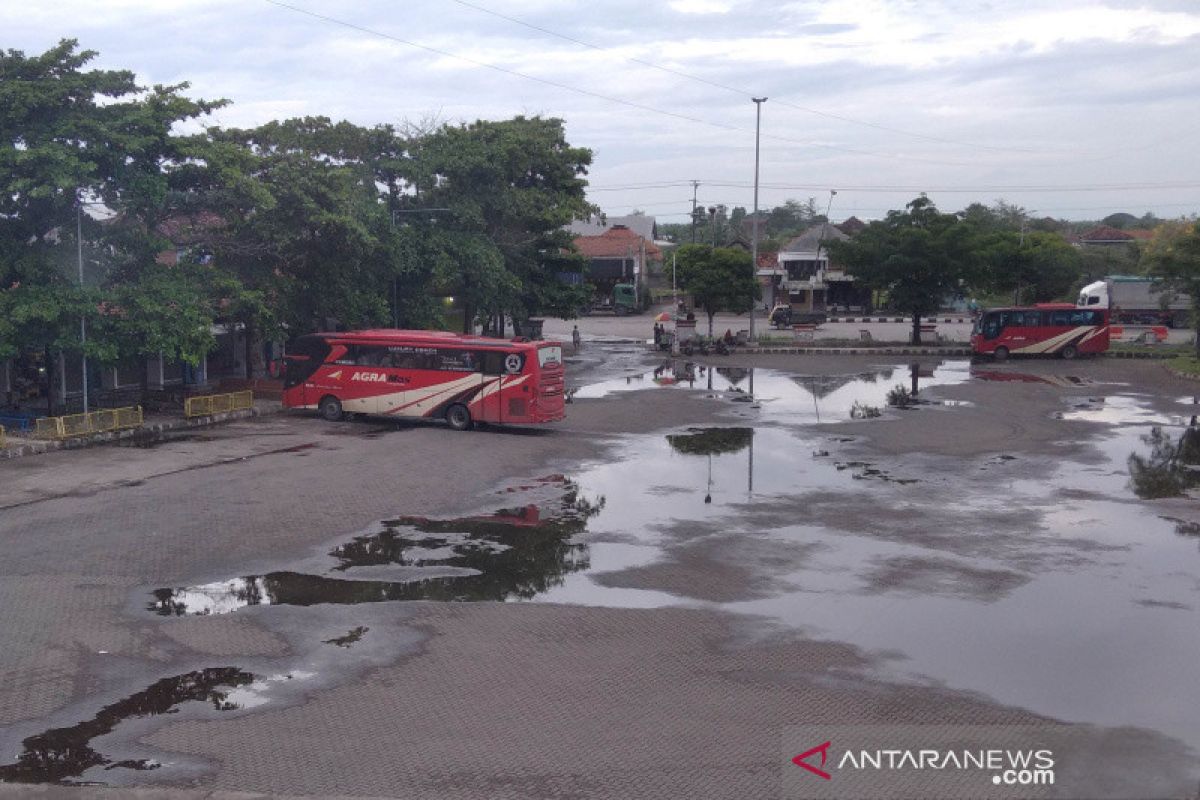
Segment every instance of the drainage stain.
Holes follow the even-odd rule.
[[[0,766],[0,782],[33,783],[64,783],[93,767],[145,769],[155,769],[158,763],[147,760],[129,760],[114,762],[90,746],[91,741],[112,731],[122,722],[129,719],[173,713],[185,702],[205,702],[218,711],[235,710],[238,706],[228,700],[231,689],[250,684],[254,679],[254,675],[233,667],[215,667],[191,672],[159,680],[148,688],[101,709],[93,718],[70,727],[51,729],[23,740],[23,750],[14,763]]]
[[[331,644],[339,647],[348,648],[362,639],[362,638],[370,629],[364,626],[357,626],[344,635],[323,641],[324,644]]]

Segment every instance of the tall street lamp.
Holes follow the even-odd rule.
[[[755,157],[752,238],[752,271],[756,287],[758,286],[757,264],[759,235],[759,209],[758,205],[759,183],[761,106],[768,99],[768,97],[752,98],[756,106],[756,124]],[[755,297],[752,302],[750,311],[749,334],[751,341],[755,341],[755,310],[759,297]]]

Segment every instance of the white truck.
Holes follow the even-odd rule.
[[[1157,281],[1149,277],[1113,275],[1084,287],[1077,302],[1077,306],[1105,306],[1111,309],[1110,320],[1115,323],[1130,324],[1163,325],[1170,327],[1186,327],[1190,324],[1191,298],[1184,294],[1172,292]]]

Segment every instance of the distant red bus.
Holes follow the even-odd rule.
[[[564,375],[561,344],[550,341],[501,340],[439,331],[385,329],[306,335],[294,342],[285,358],[283,407],[315,410],[327,420],[337,420],[350,413],[400,417],[444,418],[454,429],[467,430],[477,422],[512,424],[538,424],[561,420],[565,416]]]
[[[989,355],[1002,362],[1010,355],[1057,355],[1068,360],[1082,354],[1094,354],[1108,351],[1110,342],[1109,313],[1106,308],[1081,308],[1068,304],[1039,304],[1032,307],[989,309],[983,312],[975,323],[971,338],[973,353]]]

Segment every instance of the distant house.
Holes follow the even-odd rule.
[[[609,225],[600,235],[579,235],[574,238],[575,249],[589,262],[584,274],[584,279],[595,286],[600,295],[611,295],[612,286],[619,283],[632,283],[640,287],[645,284],[648,273],[648,264],[662,261],[662,253],[653,240],[621,224]]]
[[[609,216],[605,215],[595,216],[587,220],[577,220],[567,226],[567,230],[575,236],[595,237],[603,234],[614,228],[626,228],[652,243],[658,239],[658,233],[656,219],[652,216],[638,214],[623,216]]]
[[[835,308],[868,308],[871,300],[871,291],[856,284],[854,278],[839,265],[831,261],[828,248],[830,242],[847,240],[851,237],[834,225],[823,224],[815,226],[786,243],[777,254],[773,267],[759,268],[758,275],[768,279],[763,298],[766,305],[789,304],[797,311],[825,311]]]

